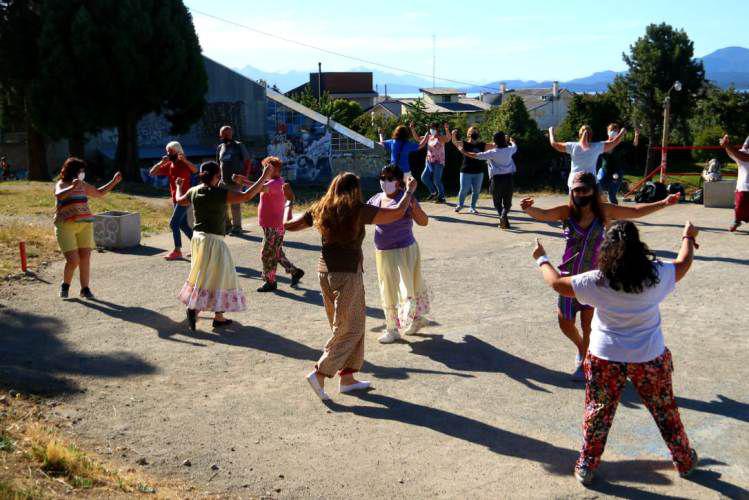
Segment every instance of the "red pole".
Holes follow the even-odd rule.
[[[21,268],[24,273],[28,272],[27,271],[27,264],[26,245],[24,241],[20,241],[22,242],[19,242],[19,249],[21,261]]]

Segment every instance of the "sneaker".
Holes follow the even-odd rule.
[[[729,231],[731,232],[735,232],[741,224],[741,222],[740,221],[736,221],[729,227]]]
[[[595,476],[595,472],[591,470],[582,468],[578,468],[576,467],[574,471],[574,475],[577,480],[583,485],[587,485],[591,484]]]
[[[505,215],[500,218],[500,222],[499,227],[502,229],[509,229],[510,227],[510,225],[507,216]]]
[[[437,198],[437,194],[435,193],[431,193],[426,197],[426,201],[431,201]]]
[[[412,322],[408,329],[403,332],[405,335],[413,335],[417,334],[420,329],[425,325],[425,321],[421,318],[415,318]]]
[[[468,214],[478,214],[478,211],[474,208],[470,208],[468,212],[470,213]]]
[[[229,319],[219,320],[214,319],[212,322],[212,326],[214,329],[224,327],[230,325],[233,321]]]
[[[296,286],[305,274],[305,272],[301,269],[295,269],[291,274],[291,285],[292,287]]]
[[[89,299],[93,299],[94,295],[91,291],[89,287],[83,287],[80,291],[80,297],[82,298]]]
[[[583,366],[582,364],[579,364],[575,370],[571,375],[571,379],[574,381],[579,382],[583,382],[586,380],[584,371]]]
[[[692,447],[690,454],[692,465],[688,470],[683,472],[679,472],[680,477],[685,478],[689,476],[693,472],[697,469],[699,462],[699,458],[697,452]]]
[[[324,390],[320,385],[317,379],[316,372],[317,371],[313,371],[305,377],[315,393],[322,401],[326,401],[331,399],[330,397]]]
[[[441,197],[437,197],[435,201],[436,204],[444,204],[446,202],[445,198],[440,196]]]
[[[193,331],[197,330],[196,329],[197,314],[195,310],[193,309],[188,309],[190,308],[186,309],[186,313],[188,324],[189,329]]]
[[[401,335],[399,334],[398,330],[394,329],[392,330],[386,330],[385,334],[378,338],[378,341],[382,344],[389,344],[401,339]]]
[[[63,282],[60,286],[59,293],[59,297],[65,299],[69,298],[69,293],[70,285]]]
[[[168,261],[180,260],[184,258],[180,250],[175,249],[166,256],[163,258]]]
[[[459,213],[463,208],[464,207],[459,205],[454,208],[454,212]]]
[[[348,393],[359,390],[365,390],[371,388],[371,383],[368,381],[359,381],[355,383],[348,385],[340,385],[339,388],[340,393]]]
[[[257,292],[265,293],[266,292],[272,292],[277,290],[277,283],[275,282],[265,282],[262,286],[257,289]]]

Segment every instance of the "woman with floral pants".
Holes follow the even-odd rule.
[[[689,221],[685,224],[680,252],[673,263],[660,262],[640,239],[636,226],[630,221],[617,221],[607,230],[599,252],[599,269],[568,277],[561,277],[552,265],[538,239],[533,253],[547,283],[562,296],[576,299],[581,304],[595,307],[589,348],[583,366],[587,384],[583,429],[583,444],[575,468],[575,477],[584,485],[590,484],[600,463],[610,428],[627,379],[632,381],[641,399],[653,417],[669,450],[678,473],[683,477],[692,472],[698,464],[697,452],[691,447],[682,423],[672,388],[672,353],[666,348],[662,332],[659,305],[675,288],[675,284],[685,276],[691,265],[698,231]]]

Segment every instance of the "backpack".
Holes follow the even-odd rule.
[[[638,192],[635,197],[635,201],[638,203],[651,203],[665,199],[668,195],[668,191],[665,184],[658,182],[647,182]]]

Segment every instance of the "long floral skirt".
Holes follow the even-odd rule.
[[[245,310],[247,306],[246,299],[243,291],[239,286],[234,263],[230,252],[224,241],[222,236],[198,231],[194,233],[191,242],[191,248],[192,252],[190,273],[178,296],[181,302],[191,309],[202,311],[233,312]]]
[[[407,247],[389,250],[376,250],[375,254],[378,277],[383,309],[385,314],[387,329],[408,329],[414,321],[429,313],[430,309],[430,293],[422,277],[420,253],[417,242]]]

